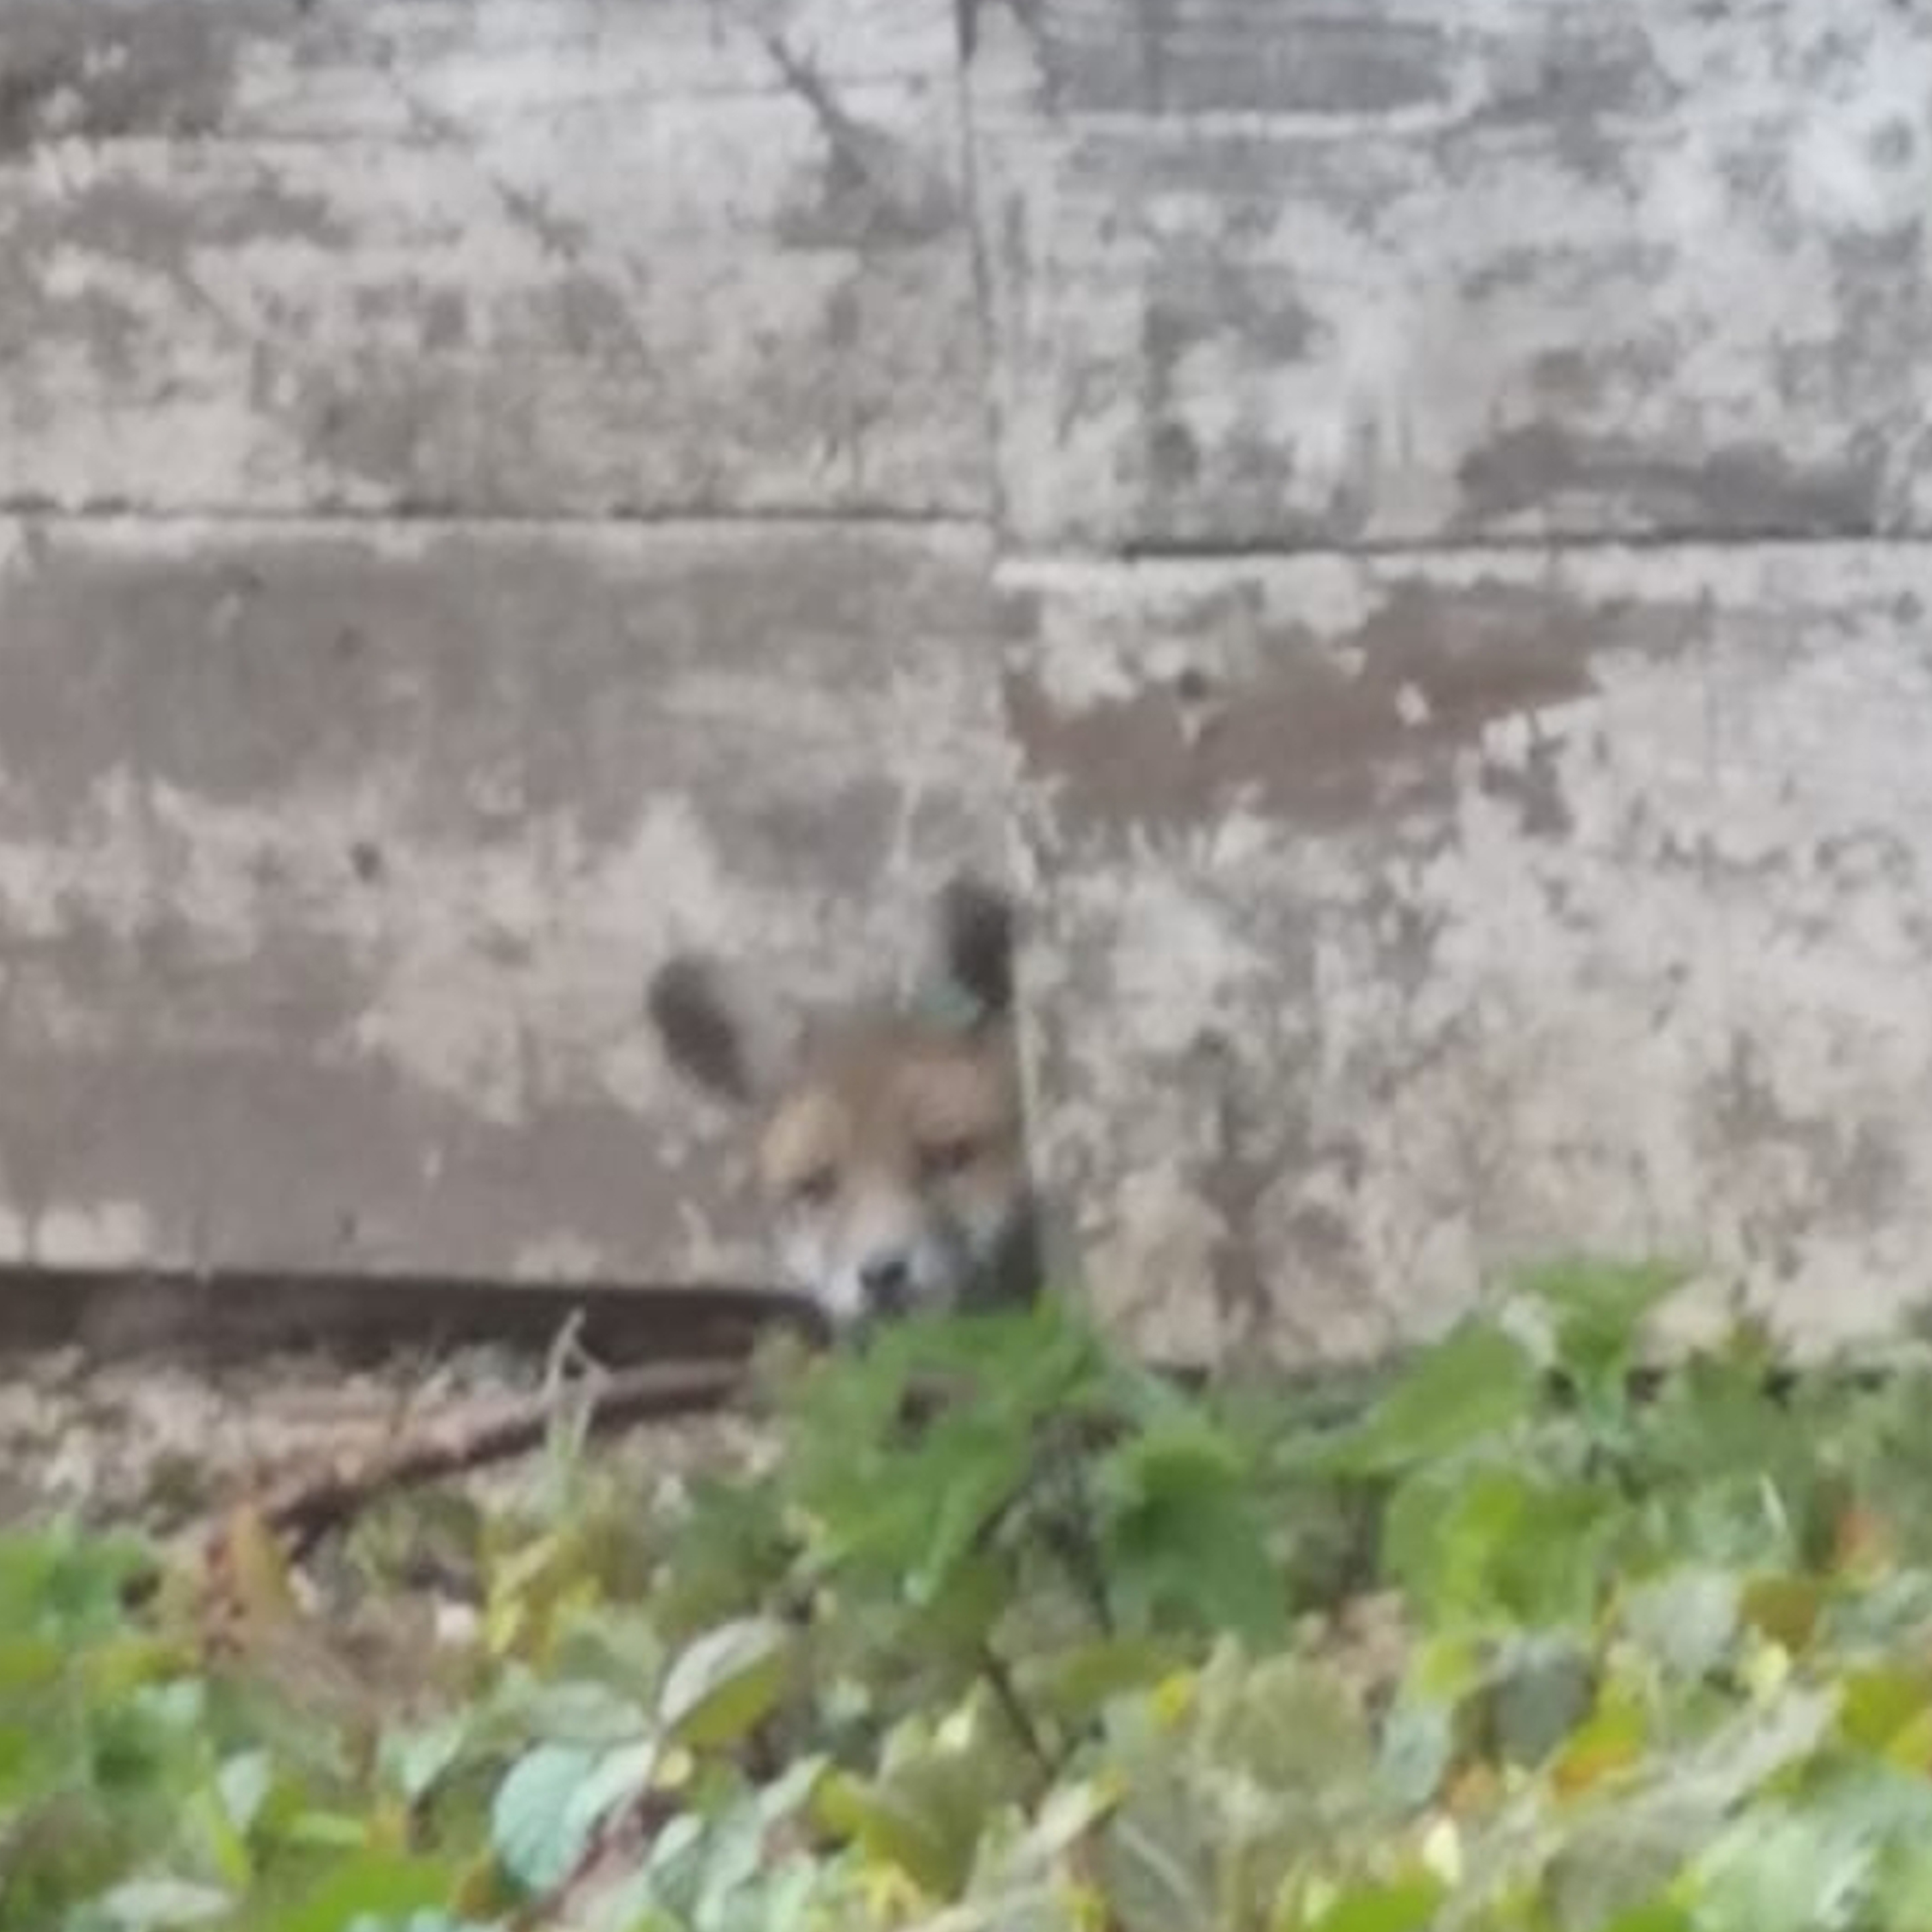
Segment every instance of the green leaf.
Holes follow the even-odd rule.
[[[1541,1763],[1588,1714],[1594,1694],[1594,1672],[1592,1660],[1568,1642],[1542,1640],[1520,1644],[1498,1665],[1491,1694],[1497,1754],[1504,1762],[1532,1766]]]
[[[385,1731],[380,1741],[377,1758],[385,1777],[410,1804],[420,1803],[456,1763],[466,1742],[469,1726],[466,1713],[450,1714],[432,1723],[410,1729]]]
[[[1622,1620],[1628,1634],[1676,1678],[1693,1682],[1706,1677],[1727,1658],[1739,1634],[1743,1591],[1740,1578],[1732,1574],[1698,1567],[1674,1571],[1632,1590],[1623,1603]]]
[[[1817,1820],[1782,1808],[1755,1810],[1716,1842],[1696,1862],[1692,1885],[1700,1932],[1852,1932],[1863,1924],[1878,1875],[1878,1847],[1864,1834],[1831,1831]]]
[[[695,1848],[701,1855],[689,1862],[689,1883],[674,1896],[667,1892],[665,1902],[677,1906],[696,1932],[778,1932],[790,1913],[795,1922],[812,1890],[812,1874],[782,1870],[770,1851],[773,1830],[796,1814],[816,1790],[823,1766],[807,1764],[770,1787],[736,1797],[719,1814],[709,1819]]]
[[[1323,1810],[1366,1784],[1373,1762],[1372,1742],[1357,1702],[1337,1678],[1302,1658],[1279,1655],[1250,1664],[1238,1646],[1224,1640],[1198,1681],[1193,1726],[1183,1750],[1211,1777],[1237,1775],[1280,1800],[1292,1798]]]
[[[1590,1619],[1612,1568],[1610,1558],[1618,1522],[1617,1498],[1610,1488],[1544,1475],[1532,1465],[1484,1462],[1419,1470],[1399,1489],[1389,1505],[1384,1538],[1390,1573],[1436,1618],[1506,1619],[1535,1627]]]
[[[158,1876],[130,1881],[115,1888],[98,1900],[98,1909],[105,1922],[119,1932],[184,1932],[184,1929],[208,1924],[226,1914],[234,1903],[226,1891],[175,1878]]]
[[[991,1900],[1018,1888],[1051,1886],[1064,1869],[1064,1862],[1092,1840],[1096,1828],[1115,1810],[1120,1796],[1096,1779],[1059,1784],[1046,1796],[1032,1816],[1007,1832],[991,1828],[984,1834],[968,1893],[974,1898]]]
[[[647,1695],[659,1680],[664,1667],[665,1647],[653,1622],[634,1612],[600,1603],[568,1606],[560,1615],[548,1668],[557,1675],[610,1686],[623,1694],[628,1702]]]
[[[484,1924],[470,1918],[454,1916],[440,1910],[432,1908],[412,1912],[406,1916],[360,1915],[344,1928],[344,1932],[504,1932],[500,1923]]]
[[[1592,1932],[1698,1932],[1696,1921],[1685,1909],[1671,1903],[1651,1902],[1637,1906],[1592,1928]]]
[[[1610,1376],[1621,1376],[1634,1360],[1644,1319],[1684,1282],[1682,1269],[1660,1264],[1623,1264],[1601,1262],[1574,1261],[1528,1270],[1515,1284],[1518,1292],[1544,1304],[1554,1316],[1558,1361],[1586,1388],[1601,1385]]]
[[[1424,1874],[1393,1884],[1358,1888],[1344,1894],[1310,1927],[1310,1932],[1430,1932],[1446,1891],[1441,1881]]]
[[[1231,1442],[1198,1418],[1183,1415],[1168,1418],[1123,1444],[1102,1462],[1095,1484],[1103,1508],[1102,1537],[1110,1599],[1122,1621],[1142,1630],[1170,1614],[1209,1630],[1226,1630],[1258,1643],[1280,1636],[1286,1624],[1286,1583],[1271,1556],[1256,1499],[1244,1480],[1248,1472]]]
[[[981,1447],[979,1454],[970,1460],[962,1458],[956,1473],[938,1490],[928,1540],[910,1568],[907,1580],[908,1593],[914,1603],[930,1603],[939,1594],[995,1515],[1012,1499],[1024,1484],[1031,1467],[1031,1448],[1026,1441],[1004,1438]]]
[[[69,1646],[52,1636],[26,1636],[0,1627],[0,1696],[14,1695],[57,1682],[72,1654]]]
[[[721,1626],[690,1644],[673,1662],[660,1695],[659,1720],[667,1740],[695,1749],[717,1748],[736,1743],[750,1733],[772,1711],[782,1694],[791,1650],[791,1637],[784,1625],[770,1618],[748,1617]]]
[[[1534,1364],[1520,1343],[1494,1324],[1472,1318],[1460,1324],[1447,1338],[1422,1353],[1358,1426],[1344,1431],[1321,1460],[1328,1470],[1360,1476],[1394,1474],[1441,1459],[1512,1428],[1531,1413],[1538,1385]]]
[[[603,1761],[604,1752],[588,1745],[550,1742],[536,1744],[518,1761],[499,1786],[491,1810],[491,1840],[498,1858],[510,1876],[528,1892],[544,1892],[559,1884],[580,1861],[596,1820],[584,1814],[580,1797]]]
[[[358,1852],[368,1846],[370,1836],[368,1821],[357,1814],[314,1807],[292,1812],[278,1833],[279,1840],[286,1845],[317,1850]]]
[[[530,1892],[545,1892],[561,1882],[578,1864],[598,1826],[610,1814],[647,1790],[659,1761],[660,1748],[653,1739],[611,1748],[551,1742],[537,1744],[517,1763],[499,1788],[491,1814],[492,1839],[498,1858],[513,1879]]]
[[[1150,1802],[1126,1805],[1106,1823],[1100,1839],[1096,1858],[1107,1901],[1125,1932],[1180,1932],[1180,1928],[1208,1928],[1218,1925],[1209,1858],[1193,1837],[1186,1812]]]
[[[419,1910],[447,1906],[454,1886],[454,1876],[433,1860],[368,1853],[333,1873],[293,1910],[276,1917],[274,1932],[340,1932],[360,1918],[374,1918],[378,1922],[403,1918]]]
[[[938,1735],[924,1736],[922,1726],[908,1726],[894,1735],[878,1774],[867,1780],[831,1772],[814,1789],[813,1810],[822,1824],[835,1834],[856,1841],[869,1858],[896,1865],[926,1892],[945,1898],[956,1895],[971,1869],[980,1837],[988,1815],[1023,1796],[1031,1780],[1032,1768],[1000,1727],[978,1720],[942,1726]]]
[[[1131,1691],[1147,1690],[1178,1669],[1186,1660],[1185,1652],[1173,1641],[1118,1635],[1092,1640],[1068,1648],[1024,1658],[1014,1672],[1018,1689],[1028,1705],[1068,1726],[1082,1726],[1094,1718],[1109,1700]]]
[[[258,1749],[238,1752],[223,1762],[218,1772],[217,1787],[227,1820],[236,1831],[245,1834],[253,1827],[274,1786],[275,1773],[273,1761],[268,1753]]]
[[[814,1810],[824,1829],[858,1844],[868,1858],[896,1866],[929,1892],[945,1892],[962,1881],[970,1863],[974,1833],[957,1828],[957,1819],[930,1801],[929,1794],[908,1780],[865,1780],[835,1771],[820,1787]]]
[[[1106,1526],[1106,1554],[1111,1600],[1120,1622],[1134,1630],[1157,1628],[1174,1619],[1204,1630],[1224,1630],[1259,1643],[1279,1637],[1286,1626],[1288,1606],[1286,1586],[1271,1558],[1257,1515],[1246,1499],[1230,1496],[1204,1499],[1192,1508],[1151,1500],[1114,1515]]]
[[[1399,1701],[1391,1711],[1383,1731],[1380,1763],[1392,1793],[1407,1804],[1419,1808],[1436,1796],[1454,1759],[1456,1739],[1456,1706],[1452,1700],[1412,1697]]]
[[[74,1642],[104,1636],[124,1626],[128,1620],[124,1599],[128,1585],[153,1568],[153,1552],[142,1540],[125,1534],[90,1534],[70,1520],[31,1532],[0,1535],[0,1627],[10,1638],[25,1635],[57,1636]]]

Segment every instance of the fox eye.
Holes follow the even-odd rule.
[[[956,1175],[970,1167],[980,1151],[976,1142],[970,1136],[953,1136],[922,1142],[917,1155],[922,1177],[929,1181],[941,1180]]]
[[[811,1169],[792,1182],[787,1191],[790,1203],[802,1208],[823,1208],[832,1198],[838,1185],[837,1170],[829,1164]]]

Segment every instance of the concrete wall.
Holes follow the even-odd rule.
[[[746,1232],[726,1124],[684,1101],[643,1031],[642,975],[674,944],[744,952],[808,998],[873,971],[940,872],[963,861],[1012,873],[1034,902],[1028,990],[1041,1150],[1108,1309],[1150,1346],[1355,1352],[1441,1318],[1493,1266],[1553,1246],[1678,1250],[1822,1337],[1921,1298],[1932,1220],[1932,16],[1885,0],[0,0],[0,1258],[702,1276],[739,1269]]]

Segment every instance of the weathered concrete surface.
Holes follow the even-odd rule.
[[[1002,868],[1002,758],[983,538],[970,530],[867,534],[828,526],[663,526],[651,532],[422,524],[382,532],[320,524],[94,522],[0,526],[0,1258],[551,1273],[729,1276],[743,1262],[728,1123],[686,1098],[662,1066],[643,1020],[644,976],[674,946],[745,946],[802,998],[832,991],[903,943],[936,876],[956,863]]]
[[[1684,1248],[1822,1336],[1922,1294],[1931,1185],[1928,578],[1932,519],[1932,12],[1887,0],[0,0],[0,1258],[724,1275],[743,1258],[724,1126],[671,1088],[640,1024],[643,974],[674,944],[751,955],[802,995],[842,992],[896,953],[928,884],[960,860],[1002,871],[1013,776],[1036,904],[1025,975],[1040,1138],[1103,1301],[1154,1346],[1357,1351],[1448,1312],[1490,1264],[1547,1246]]]
[[[1443,1319],[1502,1267],[1581,1250],[1678,1256],[1701,1268],[1713,1294],[1738,1282],[1808,1342],[1868,1326],[1932,1290],[1932,548],[1797,546],[1269,561],[1247,566],[1010,564],[1003,572],[1028,836],[1047,880],[1047,934],[1030,966],[1043,1159],[1079,1223],[1092,1288],[1126,1330],[1163,1353],[1363,1353]]]
[[[663,0],[622,6],[582,0],[0,0],[0,506],[262,511],[409,508],[544,514],[835,508],[902,515],[980,510],[986,499],[983,382],[949,0]]]
[[[973,76],[977,181],[1000,339],[1003,490],[1012,527],[1034,545],[1292,546],[1648,533],[1844,535],[1928,528],[1932,496],[1932,9],[1877,0],[1746,0],[1695,8],[1652,0],[1160,0],[1137,6],[1034,0],[982,8]]]

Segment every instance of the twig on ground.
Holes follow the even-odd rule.
[[[374,1453],[296,1478],[262,1500],[260,1511],[266,1525],[288,1541],[292,1560],[298,1560],[322,1538],[392,1490],[479,1468],[524,1453],[542,1443],[559,1411],[560,1391],[552,1386],[530,1396],[470,1404],[416,1422],[407,1438],[385,1444]],[[582,1394],[588,1428],[604,1431],[639,1422],[722,1410],[748,1388],[751,1372],[744,1364],[709,1362],[655,1363],[611,1373]]]

